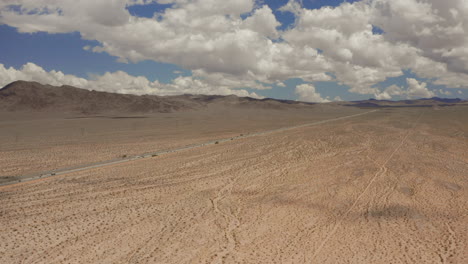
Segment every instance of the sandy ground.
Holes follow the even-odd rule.
[[[452,107],[438,110],[417,108],[409,109],[388,109],[346,120],[238,140],[103,168],[96,169],[0,188],[0,263],[468,263],[468,108]],[[344,116],[354,110],[340,110]]]
[[[221,138],[227,138],[255,132],[322,120],[344,115],[350,115],[366,111],[359,109],[322,106],[318,105],[307,109],[272,110],[252,109],[244,109],[213,106],[205,110],[189,112],[180,112],[165,114],[129,115],[102,115],[95,117],[88,117],[57,113],[53,115],[37,113],[22,113],[0,112],[0,159],[3,163],[0,167],[0,183],[13,179],[17,176],[34,174],[39,172],[109,160],[179,147]]]

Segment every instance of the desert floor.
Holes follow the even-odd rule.
[[[225,138],[312,122],[369,111],[355,108],[334,107],[323,105],[317,105],[312,108],[305,108],[281,110],[259,109],[241,109],[237,107],[213,106],[204,110],[158,114],[133,115],[117,114],[109,115],[87,116],[59,113],[22,113],[0,112],[0,159],[3,163],[0,167],[0,183],[14,180],[17,176],[33,174],[39,172],[109,160],[179,147],[204,142],[215,139]]]
[[[386,109],[344,120],[241,139],[141,160],[23,183],[0,187],[0,263],[468,263],[468,107],[444,107],[439,109],[425,108],[398,108]],[[0,153],[2,176],[13,177],[25,173],[133,154],[197,142],[364,112],[369,110],[341,107],[317,108],[302,113],[292,110],[286,113],[267,114],[273,110],[220,112],[198,115],[186,113],[158,115],[146,118],[103,118],[78,119],[20,117],[0,123],[3,136]]]

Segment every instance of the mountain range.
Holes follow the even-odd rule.
[[[312,107],[314,103],[266,98],[267,99],[257,99],[246,97],[238,97],[234,95],[223,96],[217,95],[193,95],[189,94],[173,96],[140,95],[120,94],[89,90],[79,88],[71,86],[55,86],[41,84],[37,82],[15,81],[0,89],[0,110],[7,111],[80,113],[80,114],[115,113],[164,113],[195,110],[213,106],[271,109],[283,109],[307,107]],[[467,104],[468,102],[460,99],[450,99],[434,97],[427,99],[393,101],[373,99],[349,102],[337,102],[329,103],[343,106],[364,107],[368,108],[379,107],[417,107],[448,106],[458,104]]]

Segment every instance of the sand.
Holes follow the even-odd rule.
[[[443,107],[437,110],[429,108],[412,108],[384,109],[355,118],[237,140],[102,168],[98,168],[16,185],[0,187],[0,263],[468,263],[468,107]],[[150,125],[149,120],[164,120],[159,116],[137,120],[148,124],[144,128],[115,134],[113,138],[107,134],[108,142],[103,143],[112,155],[89,150],[90,159],[102,159],[138,150],[150,142],[157,146],[168,140],[167,147],[179,144],[182,138],[187,139],[183,143],[277,127],[294,123],[306,122],[366,111],[364,108],[317,109],[306,114],[292,113],[247,120],[236,111],[227,122],[222,114],[216,118],[208,114],[194,125],[184,130]],[[44,160],[54,155],[52,142],[63,148],[80,149],[80,141],[57,140],[39,144]],[[22,161],[15,167],[16,158],[10,158],[7,172],[29,172],[42,167]],[[11,153],[21,156],[40,142],[33,137],[29,143],[23,143],[23,149],[8,145]],[[23,119],[12,123],[11,128],[36,124]],[[102,139],[97,132],[84,143],[94,144]],[[59,166],[71,164],[59,156],[52,164]],[[99,119],[127,124],[136,121],[129,119]],[[167,137],[149,136],[154,130]],[[79,163],[89,159],[78,154]],[[185,119],[174,114],[174,121]],[[142,142],[134,139],[147,135]],[[2,160],[9,156],[2,150]],[[53,122],[70,122],[59,118]]]
[[[309,109],[272,110],[231,108],[225,107],[213,106],[207,109],[198,111],[158,114],[109,115],[87,116],[73,114],[25,113],[0,112],[0,159],[2,163],[0,170],[0,181],[22,175],[26,175],[44,171],[108,160],[150,152],[174,148],[221,138],[227,138],[255,132],[322,120],[344,115],[349,115],[368,111],[355,108],[345,109],[341,108],[317,106]]]

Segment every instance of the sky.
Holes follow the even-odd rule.
[[[71,85],[86,89],[120,93],[165,95],[188,94],[210,94],[248,96],[256,98],[266,97],[316,102],[369,99],[395,100],[433,97],[468,98],[468,0],[363,0],[359,1],[325,0],[111,0],[7,0],[0,3],[0,88],[15,80],[26,80],[55,85]]]

